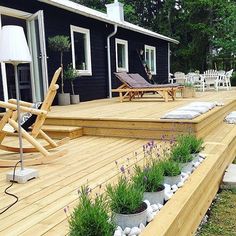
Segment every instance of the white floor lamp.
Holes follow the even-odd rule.
[[[33,169],[25,169],[24,167],[22,137],[21,127],[20,120],[20,111],[19,96],[20,98],[19,84],[17,66],[22,63],[30,63],[32,60],[24,33],[23,28],[19,26],[11,25],[3,26],[0,32],[0,62],[8,63],[14,65],[15,81],[16,88],[17,110],[17,114],[19,130],[18,134],[19,140],[20,154],[21,168],[15,172],[14,180],[19,183],[25,183],[30,179],[38,177],[38,171]],[[7,174],[7,180],[13,180],[13,172]]]

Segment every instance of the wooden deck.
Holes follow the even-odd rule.
[[[98,100],[65,107],[53,107],[53,108],[46,123],[49,125],[78,126],[83,128],[83,135],[102,136],[135,138],[158,139],[164,134],[170,138],[174,135],[185,133],[190,131],[195,133],[198,137],[203,137],[216,127],[223,118],[228,112],[236,107],[236,90],[232,90],[230,91],[221,91],[217,93],[212,91],[203,93],[197,93],[197,98],[185,99],[180,98],[175,101],[170,101],[167,103],[155,100],[151,94],[149,99],[143,99],[120,103],[117,98],[112,99]],[[179,107],[186,105],[194,101],[215,101],[222,102],[226,105],[222,107],[217,107],[203,115],[193,120],[172,120],[160,119],[164,114]]]
[[[227,165],[232,161],[236,154],[236,126],[223,123],[223,117],[229,110],[236,110],[236,90],[231,91],[209,92],[200,95],[195,99],[178,99],[174,102],[167,103],[149,100],[119,103],[116,99],[94,101],[66,107],[53,107],[48,120],[47,124],[59,125],[78,126],[83,127],[84,136],[72,140],[64,146],[70,151],[67,155],[52,164],[33,167],[39,170],[40,177],[23,185],[15,184],[10,191],[19,197],[19,202],[0,217],[0,235],[65,235],[68,231],[68,224],[63,208],[69,206],[71,212],[78,200],[77,190],[80,186],[88,183],[95,191],[100,191],[98,185],[105,186],[105,183],[115,181],[119,172],[115,164],[116,159],[120,165],[126,164],[129,157],[129,165],[135,163],[134,152],[138,152],[138,159],[142,159],[142,145],[152,136],[150,131],[145,137],[146,127],[153,128],[153,124],[158,124],[162,115],[170,110],[196,100],[207,101],[217,101],[226,103],[224,107],[220,107],[215,110],[192,121],[191,125],[195,124],[200,130],[208,129],[200,134],[204,137],[206,147],[204,152],[207,156],[206,160],[202,163],[185,184],[162,209],[153,222],[146,227],[143,236],[170,235],[189,235],[194,233],[202,217],[207,210],[218,189],[222,176]],[[13,198],[2,194],[8,184],[5,180],[6,173],[11,169],[5,168],[0,168],[0,209],[13,202]],[[172,133],[182,126],[186,129],[186,122],[175,122],[171,121]],[[123,132],[130,124],[126,122],[134,122],[132,128],[141,130],[139,138],[136,131]],[[161,120],[160,133],[165,134],[166,128]],[[0,157],[13,157],[4,151],[0,151]],[[109,129],[118,129],[120,133],[108,132]],[[16,142],[15,137],[9,137],[8,142]],[[97,131],[91,136],[90,132]]]

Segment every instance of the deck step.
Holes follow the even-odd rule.
[[[225,174],[223,178],[223,182],[221,187],[224,189],[227,189],[236,188],[236,164],[230,164],[226,170]]]
[[[80,137],[83,135],[83,129],[82,127],[68,126],[50,125],[44,125],[41,129],[51,137],[54,138],[63,138],[68,137],[72,139]]]

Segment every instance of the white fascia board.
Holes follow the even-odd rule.
[[[153,37],[177,44],[180,42],[176,40],[168,37],[143,28],[125,21],[123,22],[118,21],[118,22],[110,20],[106,14],[90,8],[84,6],[74,2],[67,0],[38,0],[38,1],[64,9],[71,12],[95,19],[108,23],[112,24],[114,25],[115,23],[119,27],[127,29]]]

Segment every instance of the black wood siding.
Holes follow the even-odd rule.
[[[29,0],[1,0],[0,5],[32,13],[34,13],[39,10],[43,10],[44,12],[45,35],[47,44],[48,37],[61,34],[70,36],[70,25],[74,25],[80,27],[90,29],[90,34],[92,62],[92,76],[82,76],[75,81],[75,89],[80,95],[82,101],[104,98],[108,96],[107,52],[106,45],[107,35],[111,33],[114,28],[113,26],[97,20],[79,15],[50,5],[41,2]],[[129,72],[138,73],[146,77],[145,72],[137,53],[137,49],[144,48],[144,44],[156,47],[157,59],[157,75],[154,79],[159,83],[163,83],[168,81],[168,44],[167,42],[125,29],[118,28],[118,32],[111,40],[111,52],[112,72],[115,72],[115,49],[114,40],[117,38],[128,40],[129,54]],[[49,50],[47,46],[49,82],[54,72],[60,63],[58,54]],[[70,52],[64,54],[64,66],[72,62],[71,50]],[[115,88],[120,84],[113,76],[112,87]],[[69,83],[65,83],[65,91],[70,92],[70,87]]]
[[[168,82],[168,42],[135,32],[129,30],[118,28],[118,32],[112,39],[111,48],[112,46],[112,51],[111,55],[112,61],[112,69],[113,73],[116,69],[115,52],[115,38],[126,40],[128,41],[129,66],[129,73],[140,73],[143,77],[147,79],[147,76],[142,63],[140,59],[138,54],[141,48],[144,50],[144,46],[147,45],[152,46],[156,48],[156,75],[152,77],[156,82],[160,84]],[[113,79],[112,83],[114,88],[120,84],[113,75]]]

